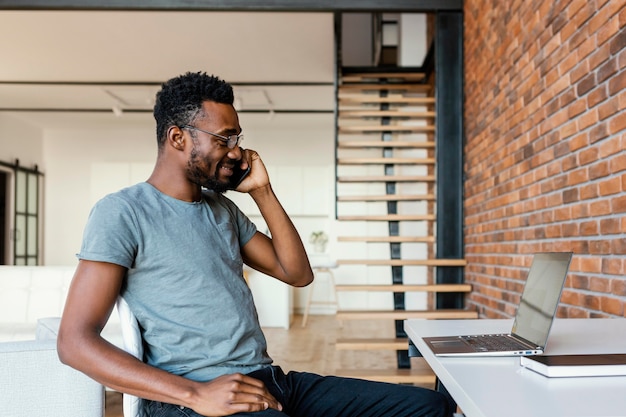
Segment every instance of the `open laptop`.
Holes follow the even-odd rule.
[[[542,354],[545,348],[550,330],[554,319],[572,256],[572,252],[561,252],[557,253],[538,253],[534,255],[515,318],[511,333],[505,334],[481,335],[469,335],[438,337],[425,337],[424,340],[436,356],[499,356],[532,355]]]

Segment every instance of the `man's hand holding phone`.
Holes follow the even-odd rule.
[[[230,189],[236,190],[240,192],[247,193],[255,189],[265,186],[269,184],[269,178],[265,167],[258,153],[254,150],[241,148],[242,160],[235,162],[235,166],[233,168],[233,174],[230,178]],[[243,159],[247,160],[248,164],[246,169],[241,168],[241,164]],[[240,186],[244,183],[242,187]]]
[[[229,189],[235,190],[239,186],[246,176],[250,173],[251,169],[250,163],[246,169],[242,169],[240,165],[240,161],[236,161],[233,169],[233,173],[229,180],[230,186],[229,184]]]

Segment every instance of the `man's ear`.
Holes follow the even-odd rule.
[[[182,129],[177,126],[170,126],[167,131],[167,140],[168,144],[178,150],[183,150],[184,148],[185,140]]]

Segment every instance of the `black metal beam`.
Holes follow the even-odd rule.
[[[460,259],[464,257],[463,212],[463,17],[461,12],[441,12],[436,14],[435,33],[435,62],[436,117],[437,181],[437,243],[437,258],[452,259]],[[462,267],[438,267],[436,275],[436,283],[462,283],[464,279]],[[437,308],[463,308],[463,295],[458,293],[437,293]]]
[[[417,12],[456,11],[462,10],[462,0],[362,0],[358,1],[350,0],[153,0],[149,1],[139,0],[0,0],[0,10],[123,10],[154,11],[241,11],[302,12]]]

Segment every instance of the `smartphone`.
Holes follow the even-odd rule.
[[[251,169],[250,163],[245,170],[241,169],[238,161],[233,168],[233,173],[229,179],[229,183],[230,183],[228,188],[233,190],[236,189],[243,180],[249,173]]]

